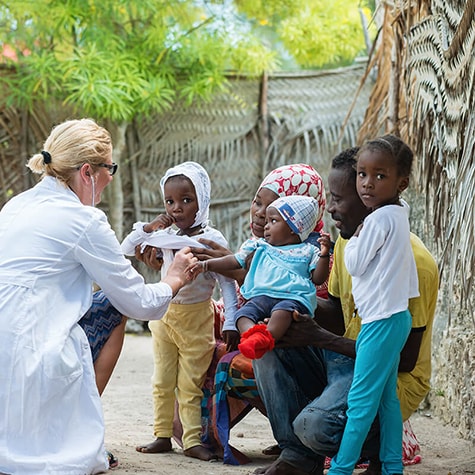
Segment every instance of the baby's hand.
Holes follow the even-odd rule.
[[[330,251],[331,245],[330,233],[321,232],[321,236],[319,237],[317,241],[320,245],[320,255],[328,255]]]

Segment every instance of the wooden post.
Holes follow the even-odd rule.
[[[269,145],[269,133],[268,110],[268,76],[265,71],[262,75],[260,86],[259,106],[258,117],[258,125],[260,146],[261,168],[261,178],[267,174],[267,156]]]

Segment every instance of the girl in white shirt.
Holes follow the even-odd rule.
[[[345,264],[352,277],[353,293],[356,307],[362,320],[362,328],[357,339],[354,377],[348,397],[347,422],[338,454],[333,458],[329,474],[342,474],[351,475],[361,452],[361,448],[374,418],[378,415],[381,429],[381,445],[380,456],[384,473],[391,475],[402,474],[402,420],[399,402],[396,392],[397,374],[400,353],[410,332],[412,318],[408,310],[408,299],[419,296],[417,272],[410,242],[409,219],[409,207],[399,196],[407,188],[413,159],[413,152],[403,141],[392,135],[387,135],[368,142],[361,147],[357,159],[357,191],[364,204],[372,211],[349,240],[345,249]]]

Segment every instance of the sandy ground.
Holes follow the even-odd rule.
[[[254,462],[238,467],[225,465],[221,462],[203,462],[183,456],[180,448],[176,444],[174,452],[166,454],[143,454],[136,452],[135,445],[153,441],[152,424],[152,407],[150,378],[153,366],[150,335],[127,334],[123,351],[111,380],[103,396],[103,402],[106,425],[106,447],[119,458],[120,465],[110,475],[140,474],[169,475],[215,475],[250,474],[258,467],[270,464],[274,460],[261,454],[262,449],[273,443],[270,427],[267,419],[255,409],[231,430],[231,443],[251,458]],[[459,438],[453,428],[445,426],[428,412],[413,415],[411,423],[421,446],[422,463],[405,468],[405,475],[458,475],[475,473],[475,447],[468,442]],[[355,470],[356,475],[362,470]]]

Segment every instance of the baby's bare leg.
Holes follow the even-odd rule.
[[[277,342],[285,334],[290,325],[292,321],[292,312],[285,310],[275,310],[271,315],[268,323],[267,328]]]

